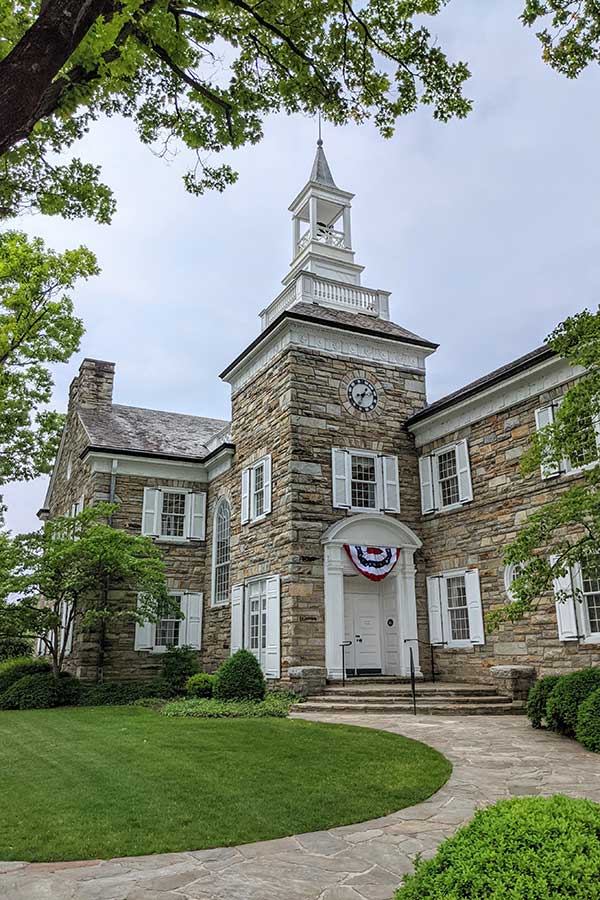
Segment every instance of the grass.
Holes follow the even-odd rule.
[[[106,707],[0,712],[0,860],[44,861],[97,858],[208,848],[273,838],[371,819],[425,800],[448,779],[452,766],[441,754],[418,742],[389,733],[358,727],[281,719],[243,719],[205,720],[163,717],[148,709],[129,707]]]

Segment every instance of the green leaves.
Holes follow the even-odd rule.
[[[570,78],[575,78],[591,63],[600,61],[600,6],[597,0],[527,0],[520,20],[529,27],[545,26],[536,33],[542,47],[542,58],[554,69]]]

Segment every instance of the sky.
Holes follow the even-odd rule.
[[[455,0],[429,26],[451,58],[466,60],[473,74],[465,89],[475,106],[469,118],[446,124],[435,122],[427,108],[399,121],[394,138],[385,141],[373,126],[324,128],[325,151],[337,186],[354,193],[352,230],[356,261],[365,266],[363,285],[391,291],[391,318],[441,346],[428,361],[428,397],[431,401],[538,346],[558,322],[580,309],[598,307],[600,274],[600,184],[598,172],[600,70],[596,67],[570,82],[542,63],[536,36],[517,21],[524,0]],[[103,273],[75,290],[76,310],[87,326],[80,353],[55,369],[54,408],[65,411],[69,384],[85,356],[116,362],[115,402],[228,419],[230,390],[217,375],[259,332],[258,312],[278,294],[291,257],[291,227],[287,206],[309,177],[318,129],[313,119],[280,115],[267,119],[263,142],[230,155],[240,180],[224,193],[191,198],[180,181],[191,159],[184,151],[168,163],[140,144],[130,123],[117,120],[99,122],[82,144],[81,157],[101,164],[103,178],[113,189],[119,206],[111,226],[30,216],[15,224],[60,249],[85,244],[96,252]],[[35,529],[48,481],[44,479],[3,487],[7,526],[15,532]]]

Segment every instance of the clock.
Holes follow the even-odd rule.
[[[378,395],[376,389],[372,383],[365,378],[359,377],[351,381],[348,385],[347,391],[350,404],[357,410],[364,413],[373,411],[377,405],[378,401]]]

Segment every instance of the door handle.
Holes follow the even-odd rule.
[[[355,635],[355,640],[356,638],[357,642],[362,642],[362,637],[359,635]]]

